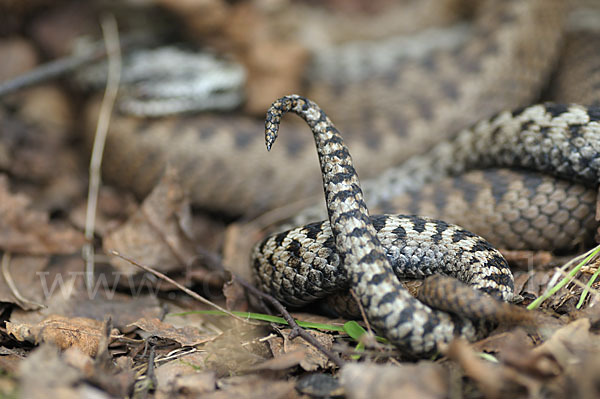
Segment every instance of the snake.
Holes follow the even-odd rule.
[[[269,150],[277,137],[282,114],[296,112],[309,126],[313,134],[320,163],[328,217],[327,221],[314,223],[270,236],[256,246],[252,255],[255,272],[261,288],[286,303],[297,306],[306,304],[350,287],[354,290],[371,324],[404,353],[416,356],[429,356],[458,335],[473,341],[479,336],[474,320],[479,320],[485,312],[478,301],[467,302],[460,296],[454,301],[459,313],[451,313],[430,307],[412,296],[400,283],[397,277],[424,276],[439,273],[455,277],[481,291],[482,301],[489,301],[488,295],[501,300],[510,300],[513,294],[513,278],[506,261],[494,247],[482,238],[466,230],[442,221],[415,216],[393,215],[370,216],[350,154],[336,127],[316,103],[297,95],[290,95],[275,101],[268,111],[265,124],[266,145]],[[457,147],[470,149],[469,144],[480,145],[479,151],[470,154],[458,168],[471,162],[528,168],[597,186],[600,179],[600,108],[588,108],[576,105],[542,104],[515,111],[508,116],[502,113],[488,121],[476,125],[457,139]],[[446,281],[444,288],[436,290],[441,295],[462,289]],[[433,149],[433,153],[447,151],[444,146]],[[438,297],[431,301],[439,306],[443,301]],[[452,159],[460,160],[455,153]]]
[[[388,168],[415,154],[421,154],[441,140],[449,139],[459,131],[502,110],[531,104],[538,97],[553,68],[559,53],[567,6],[564,0],[507,0],[478,2],[471,26],[471,39],[457,48],[438,50],[417,59],[400,59],[388,70],[368,73],[361,80],[348,82],[343,79],[333,84],[323,78],[309,79],[305,95],[323,105],[343,130],[363,178],[376,177]],[[262,130],[262,120],[236,113],[210,113],[153,119],[117,114],[113,116],[107,140],[103,173],[106,181],[130,189],[141,197],[149,192],[161,176],[167,163],[177,169],[196,207],[232,216],[254,216],[299,199],[319,193],[318,172],[311,140],[301,133],[303,126],[293,125],[288,128],[298,131],[283,138],[281,150],[267,158],[262,156],[262,142],[255,133]],[[90,105],[87,130],[93,136],[97,107]],[[278,190],[266,190],[262,187],[267,180]]]
[[[509,300],[512,295],[512,279],[505,264],[491,244],[508,248],[567,249],[593,241],[597,177],[593,160],[597,128],[597,110],[575,105],[542,104],[528,107],[538,98],[558,56],[568,4],[563,0],[484,1],[475,14],[473,39],[460,48],[436,52],[418,60],[403,60],[390,71],[368,74],[362,81],[345,84],[343,79],[332,87],[317,79],[307,90],[340,122],[361,174],[368,177],[363,186],[366,201],[376,213],[395,212],[404,206],[413,214],[434,215],[440,219],[411,216],[362,217],[370,244],[356,252],[377,254],[368,264],[369,274],[364,272],[349,248],[336,249],[335,223],[313,222],[323,217],[322,205],[304,210],[291,221],[301,227],[269,237],[254,249],[276,262],[254,261],[261,286],[288,304],[299,305],[351,285],[358,293],[370,321],[398,346],[413,354],[429,353],[458,334],[473,340],[478,334],[474,321],[456,314],[433,310],[410,296],[395,279],[393,270],[408,278],[442,272],[474,286],[493,298]],[[109,133],[103,175],[143,196],[152,188],[168,162],[178,170],[196,206],[230,215],[256,215],[299,198],[315,194],[318,189],[313,150],[300,125],[291,126],[282,150],[265,159],[256,134],[261,125],[255,118],[218,114],[203,114],[151,120],[116,114]],[[290,98],[282,103],[311,104],[301,115],[322,114],[311,101]],[[304,256],[322,266],[321,270],[303,265]],[[440,237],[463,244],[446,246]],[[455,301],[466,310],[470,307],[459,297]],[[357,201],[361,212],[366,213],[364,201]],[[266,181],[278,190],[264,190]],[[472,230],[484,236],[486,240],[468,232]],[[402,305],[397,312],[390,303]],[[323,114],[321,123],[331,124]],[[279,106],[272,116],[285,109]],[[423,262],[417,254],[427,254]]]

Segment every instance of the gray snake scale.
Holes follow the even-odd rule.
[[[512,275],[503,257],[485,240],[459,227],[439,221],[413,216],[376,216],[370,217],[349,152],[336,128],[322,110],[314,102],[293,94],[274,102],[266,115],[266,140],[268,149],[276,139],[282,114],[294,111],[307,122],[313,132],[321,167],[329,222],[314,223],[271,236],[255,247],[253,255],[255,270],[262,289],[272,293],[280,300],[293,305],[300,305],[350,287],[356,292],[370,322],[394,344],[407,353],[419,356],[435,353],[439,344],[448,342],[458,334],[470,340],[477,337],[477,330],[464,313],[476,319],[481,316],[476,302],[461,303],[460,315],[434,310],[410,295],[396,277],[420,277],[438,273],[454,276],[480,290],[502,300],[509,300],[513,294]],[[461,145],[479,143],[481,148],[455,167],[461,168],[471,161],[488,165],[523,167],[596,186],[600,178],[600,109],[571,105],[544,104],[497,116],[486,123],[477,124],[469,133],[469,143],[457,139]],[[516,130],[503,128],[524,116],[528,120]],[[432,152],[442,152],[443,145]]]

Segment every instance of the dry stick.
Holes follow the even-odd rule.
[[[162,273],[147,266],[141,264],[133,260],[122,255],[118,252],[114,250],[109,251],[112,255],[116,256],[137,267],[141,268],[141,269],[154,275],[160,279],[165,281],[173,285],[193,298],[226,314],[236,319],[249,324],[255,325],[255,323],[243,318],[239,317],[227,310],[203,297],[191,290],[178,283],[169,277]]]
[[[344,364],[343,360],[323,346],[311,335],[305,330],[299,326],[295,320],[283,305],[276,299],[272,296],[261,291],[238,276],[233,275],[234,279],[241,285],[254,295],[267,301],[279,311],[288,324],[293,329],[289,336],[292,339],[299,336],[312,345],[330,359],[335,364],[341,368]],[[233,317],[244,322],[252,324],[249,320],[240,317],[201,296],[176,282],[167,276],[155,270],[126,257],[113,250],[110,253],[154,275],[159,278],[172,284],[193,298]]]
[[[94,251],[93,238],[95,227],[95,220],[100,182],[100,172],[104,147],[111,115],[118,91],[121,69],[121,59],[118,29],[116,19],[112,14],[102,18],[101,25],[108,58],[108,70],[107,83],[99,114],[94,140],[92,154],[90,162],[88,199],[86,212],[85,231],[86,244],[81,251],[86,263],[85,270],[85,282],[88,290],[92,288],[94,269]]]
[[[11,260],[11,253],[6,252],[2,255],[1,266],[2,276],[3,276],[11,292],[16,299],[18,303],[17,303],[21,308],[25,308],[26,303],[34,307],[29,310],[37,310],[42,308],[46,308],[46,306],[42,304],[32,301],[24,297],[19,291],[13,279],[9,269],[10,264]]]
[[[370,324],[366,316],[366,313],[363,306],[354,290],[350,289],[349,291],[359,308],[360,313],[362,318],[365,323],[367,329],[370,334],[373,334]]]
[[[292,339],[298,336],[302,338],[324,354],[335,364],[340,368],[344,365],[344,361],[340,357],[323,346],[317,341],[315,337],[299,326],[295,320],[283,305],[277,299],[253,286],[240,277],[234,274],[233,277],[237,282],[254,295],[263,299],[268,302],[277,309],[292,329],[291,333],[289,334],[289,338]]]
[[[100,60],[112,54],[107,50],[105,46],[101,48],[94,48],[89,50],[84,53],[58,59],[44,64],[24,74],[0,83],[0,97],[4,96],[11,93],[61,76],[78,69],[83,66]],[[123,47],[130,47],[134,45],[148,43],[148,38],[146,35],[132,34],[120,40]]]
[[[289,335],[290,339],[300,336],[330,359],[335,364],[340,368],[344,365],[344,361],[338,356],[323,346],[311,335],[305,330],[297,324],[295,320],[287,310],[283,304],[274,297],[258,289],[236,274],[227,271],[223,265],[219,256],[207,250],[201,249],[201,253],[203,257],[210,262],[210,266],[214,269],[223,272],[227,272],[231,274],[234,279],[248,291],[259,298],[267,301],[275,307],[293,330]]]

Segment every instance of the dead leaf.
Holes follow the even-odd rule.
[[[250,370],[257,365],[272,357],[272,355],[264,338],[268,335],[266,325],[255,325],[241,322],[235,319],[228,317],[213,317],[210,322],[217,325],[222,330],[222,334],[216,339],[205,344],[202,348],[206,351],[208,355],[206,359],[206,368],[215,371],[218,377],[233,375]]]
[[[78,370],[66,364],[60,356],[56,347],[49,344],[44,344],[32,352],[30,356],[22,363],[20,370],[20,393],[22,397],[35,398],[51,397],[69,399],[78,399],[84,397],[84,393],[91,394],[89,387],[77,385],[83,377],[82,373]],[[99,394],[98,398],[108,398],[109,396],[94,388],[95,393]]]
[[[299,364],[305,371],[314,371],[319,368],[324,369],[333,366],[325,355],[303,339],[298,337],[290,341],[288,337],[292,330],[287,329],[280,332],[284,338],[274,337],[269,339],[268,342],[274,357],[275,358],[286,356],[290,353],[302,353],[303,356],[296,354],[292,357],[288,357],[287,361],[294,359],[299,359]],[[333,343],[333,335],[312,330],[307,330],[307,332],[315,337],[324,348],[331,350]]]
[[[262,399],[266,398],[275,399],[292,399],[299,398],[299,395],[295,389],[295,385],[293,380],[276,380],[259,375],[250,375],[246,376],[235,377],[218,380],[218,384],[220,389],[216,391],[202,396],[202,399],[229,399],[233,398],[248,399]]]
[[[375,399],[404,398],[446,398],[449,389],[447,370],[439,364],[423,361],[416,364],[403,364],[398,366],[361,363],[347,364],[341,370],[340,382],[348,399]]]
[[[185,326],[181,328],[175,328],[172,324],[165,323],[156,318],[143,318],[134,322],[129,326],[135,326],[148,333],[148,335],[172,340],[183,346],[195,346],[215,339],[218,335],[217,333],[204,331],[205,332],[200,331],[198,328],[190,326]]]
[[[7,332],[13,336],[17,341],[24,341],[36,344],[43,342],[50,342],[64,350],[71,347],[76,347],[84,353],[94,357],[98,351],[98,346],[103,335],[105,323],[99,321],[86,318],[69,318],[56,315],[52,315],[36,325],[22,324],[7,322],[6,325]],[[118,336],[118,330],[113,330],[111,336]]]
[[[0,249],[13,253],[33,255],[68,254],[78,251],[85,242],[84,237],[82,233],[64,224],[51,223],[47,214],[31,209],[30,205],[31,201],[28,197],[22,194],[12,194],[9,189],[8,178],[4,175],[0,175]]]
[[[216,376],[214,372],[209,370],[205,371],[204,361],[207,355],[205,352],[195,352],[161,365],[155,369],[155,374],[157,382],[157,399],[162,398],[171,398],[173,393],[182,394],[189,396],[205,394],[216,389]]]
[[[253,367],[254,370],[269,370],[276,371],[283,370],[300,365],[303,362],[305,362],[306,356],[306,352],[302,351],[294,351],[280,354],[272,359],[267,360],[264,362]],[[275,344],[272,346],[279,347],[280,350],[280,345]],[[270,345],[274,339],[270,339],[269,341]]]
[[[138,262],[162,272],[184,271],[191,266],[196,256],[193,238],[186,235],[187,228],[182,228],[182,224],[189,224],[190,206],[187,197],[177,178],[175,170],[168,168],[158,184],[144,201],[139,210],[132,215],[127,222],[104,238],[103,247],[107,253],[114,250],[136,260]],[[138,273],[139,269],[120,258],[112,257],[111,262],[115,268],[124,273],[130,275]]]
[[[234,309],[240,311],[248,311],[249,307],[248,301],[245,289],[238,283],[234,281],[230,281],[225,283],[222,289],[223,294],[226,300],[226,309]]]
[[[503,351],[507,347],[516,345],[527,348],[533,348],[533,342],[526,332],[521,328],[512,329],[514,330],[491,335],[473,344],[474,349],[482,352],[491,353],[498,353]]]
[[[130,391],[134,381],[133,371],[121,369],[110,361],[108,364],[97,359],[93,360],[73,346],[61,354],[55,346],[45,343],[35,350],[22,364],[20,370],[20,394],[25,398],[42,398],[51,397],[72,399],[85,398],[93,398],[104,399],[127,396]]]
[[[27,356],[28,352],[23,349],[19,348],[12,348],[0,347],[0,369],[6,373],[11,374],[15,374],[20,366],[20,364]],[[0,397],[3,391],[0,388]]]
[[[95,231],[98,235],[103,236],[114,230],[126,220],[128,216],[134,213],[137,209],[137,203],[131,193],[118,190],[109,186],[101,186],[99,192],[96,212]],[[69,214],[69,219],[74,225],[83,230],[85,226],[87,207],[87,198],[82,198],[79,204],[72,209]]]
[[[551,337],[533,351],[537,353],[544,353],[553,356],[561,367],[566,368],[577,362],[582,353],[587,353],[591,348],[600,349],[600,336],[593,334],[590,330],[591,324],[589,319],[585,318],[580,318],[557,330]]]
[[[105,272],[97,266],[98,273],[90,290],[86,289],[84,282],[83,262],[80,256],[59,257],[55,256],[41,272],[35,271],[34,264],[17,263],[16,266],[27,266],[20,272],[10,267],[16,284],[23,295],[32,300],[39,300],[47,307],[36,311],[24,311],[16,308],[10,315],[10,321],[19,324],[25,323],[33,325],[39,323],[51,315],[56,314],[68,317],[84,317],[102,321],[109,315],[114,326],[120,329],[142,317],[161,317],[164,312],[155,295],[146,294],[131,282],[122,285],[118,285],[119,281],[128,279],[109,270]],[[129,288],[129,292],[122,293],[115,290],[119,287],[123,289]],[[21,258],[13,258],[13,263]]]

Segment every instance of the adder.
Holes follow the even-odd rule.
[[[597,182],[598,110],[579,106],[539,105],[491,116],[501,110],[527,105],[537,100],[557,57],[567,6],[562,0],[487,2],[478,11],[473,30],[475,38],[459,49],[435,53],[420,61],[402,61],[397,69],[350,84],[331,87],[317,80],[307,92],[326,102],[340,121],[348,120],[347,138],[364,176],[381,176],[364,183],[367,204],[387,213],[404,207],[410,211],[437,216],[451,215],[449,219],[485,236],[493,244],[511,248],[560,249],[591,242],[596,225],[594,217]],[[142,194],[149,190],[168,161],[180,170],[197,206],[232,214],[257,213],[316,192],[318,179],[310,179],[314,156],[308,141],[298,130],[290,134],[285,150],[264,158],[256,133],[260,124],[251,118],[210,115],[179,117],[140,123],[138,119],[120,116],[114,122],[107,146],[106,175]],[[301,265],[298,255],[311,257],[323,266],[322,271],[289,277],[275,266],[259,266],[259,275],[266,276],[269,267],[274,271],[262,284],[267,289],[280,290],[281,299],[297,305],[321,295],[311,284],[320,279],[338,290],[337,277],[355,280],[367,310],[372,300],[383,306],[368,311],[375,325],[387,331],[390,326],[403,326],[389,333],[391,340],[411,353],[428,353],[457,333],[473,338],[477,334],[470,321],[423,308],[392,283],[388,265],[366,275],[356,267],[346,276],[334,266],[352,262],[342,259],[346,255],[333,249],[333,242],[326,223],[320,222],[294,231],[316,249],[313,255],[287,233],[280,233],[259,246],[288,262],[294,254],[296,266]],[[420,218],[373,218],[378,232],[393,230],[396,237],[409,236],[409,245],[386,247],[387,255],[377,245],[359,250],[378,254],[369,264],[386,264],[388,257],[407,265],[407,276],[430,274],[443,255],[437,246],[429,246],[432,240],[461,242],[461,249],[453,248],[453,260],[477,251],[492,255],[493,261],[475,260],[485,266],[479,274],[472,272],[473,259],[448,264],[450,272],[503,299],[510,299],[512,278],[492,246],[475,235],[447,223]],[[422,156],[412,158],[398,168],[382,172],[480,120],[482,121]],[[320,210],[312,207],[294,219],[299,223],[318,219]],[[405,311],[394,311],[387,300],[408,303]],[[429,239],[423,248],[413,245],[415,234]],[[503,168],[515,166],[520,170],[498,169],[470,172],[471,167]],[[359,205],[362,221],[368,226],[362,200],[352,195]],[[418,252],[430,256],[423,267],[415,257]],[[337,218],[348,209],[331,209],[329,217]],[[371,227],[364,227],[369,231],[366,241],[377,243]],[[380,240],[398,245],[398,239],[385,236]],[[489,262],[499,280],[489,279]],[[264,190],[266,181],[278,190]],[[448,194],[457,188],[457,196]],[[459,177],[445,177],[456,172]],[[436,186],[422,186],[435,181]]]
[[[493,300],[487,296],[474,297],[474,293],[456,283],[445,281],[442,288],[428,288],[438,295],[431,299],[423,293],[420,298],[437,307],[454,313],[431,309],[411,296],[395,277],[423,277],[438,273],[456,277],[485,293],[502,300],[510,300],[513,294],[513,278],[505,259],[487,241],[463,229],[444,222],[416,216],[382,215],[370,217],[350,155],[338,131],[322,110],[314,102],[293,94],[277,100],[266,114],[266,142],[269,149],[277,137],[281,116],[287,112],[295,112],[307,122],[313,132],[321,166],[328,216],[328,221],[311,224],[273,235],[257,245],[252,254],[254,268],[260,287],[286,303],[297,306],[306,304],[350,288],[355,290],[370,322],[394,344],[410,355],[424,356],[435,352],[441,343],[447,343],[457,335],[473,340],[478,336],[472,320],[481,323],[483,319],[495,319]],[[470,164],[521,167],[584,183],[590,187],[597,187],[600,180],[600,108],[588,108],[576,105],[566,106],[548,103],[534,106],[512,113],[502,113],[461,133],[455,142],[435,147],[427,158],[443,167],[448,165],[443,160],[452,159],[455,170],[462,170]],[[548,214],[547,222],[557,218],[562,209],[538,203],[539,214]],[[418,175],[419,169],[406,168]],[[559,227],[560,223],[551,224],[550,229]],[[475,146],[479,149],[475,152],[467,151]]]

